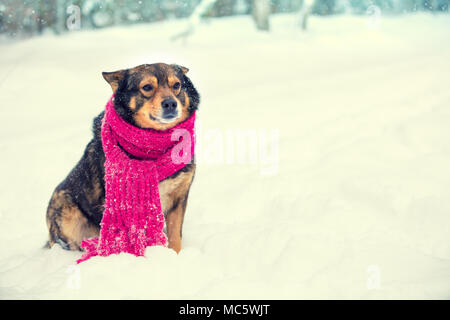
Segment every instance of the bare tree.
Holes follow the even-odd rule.
[[[54,26],[54,29],[57,34],[59,34],[63,33],[66,29],[66,1],[64,0],[56,0],[56,10],[55,14],[56,18],[56,22]]]
[[[201,0],[189,18],[187,26],[183,31],[179,33],[172,36],[171,40],[175,41],[176,40],[181,39],[185,42],[189,36],[191,36],[195,31],[195,29],[199,24],[202,17],[203,16],[210,11],[217,0]]]
[[[269,18],[271,10],[271,1],[269,0],[253,0],[253,6],[252,15],[257,27],[257,29],[267,31],[270,29],[269,20]]]
[[[315,1],[316,0],[304,0],[303,3],[302,7],[300,11],[300,19],[299,23],[301,26],[302,30],[306,31],[308,27],[308,19]]]
[[[201,0],[188,19],[188,23],[185,29],[171,37],[173,41],[181,39],[185,42],[189,36],[193,34],[198,26],[202,18],[210,13],[214,6],[219,0]],[[271,0],[253,0],[253,6],[252,15],[258,29],[261,30],[269,30],[269,18],[271,10]],[[227,10],[232,10],[233,12],[234,8],[229,8],[230,2],[224,3],[228,5]]]

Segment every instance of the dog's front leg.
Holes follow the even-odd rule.
[[[182,228],[186,206],[185,204],[186,200],[182,201],[179,201],[177,205],[168,213],[166,221],[168,242],[168,247],[175,250],[178,254],[181,249],[182,245],[181,241],[182,235]]]

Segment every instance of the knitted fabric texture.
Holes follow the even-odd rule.
[[[167,245],[167,239],[163,231],[165,221],[161,206],[158,183],[178,171],[191,161],[194,153],[195,139],[194,129],[195,119],[195,112],[185,121],[170,129],[163,131],[137,128],[123,120],[114,109],[114,95],[106,105],[101,131],[103,149],[105,154],[105,199],[104,210],[99,237],[83,240],[80,246],[86,250],[77,264],[94,256],[106,256],[123,252],[129,253],[142,257],[147,246],[158,245]]]

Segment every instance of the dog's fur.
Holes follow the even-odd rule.
[[[159,130],[166,130],[189,118],[199,105],[199,94],[186,74],[189,69],[176,65],[159,64],[143,65],[130,69],[107,73],[103,73],[103,77],[111,86],[115,95],[115,109],[124,120],[140,128],[149,128]],[[65,179],[56,188],[51,198],[47,211],[47,223],[49,230],[49,240],[46,247],[50,247],[57,243],[67,250],[82,250],[80,244],[83,239],[98,236],[104,209],[105,192],[104,179],[104,165],[105,157],[102,146],[101,135],[101,121],[105,113],[101,112],[93,121],[93,139],[89,142],[81,159]],[[159,188],[162,208],[166,221],[168,241],[168,246],[178,253],[181,249],[182,226],[190,187],[193,180],[196,164],[192,161],[179,171],[159,183]],[[176,111],[170,113],[170,118],[166,117],[162,105],[164,101],[177,101]]]

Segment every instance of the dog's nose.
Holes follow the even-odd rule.
[[[162,102],[162,107],[164,111],[173,111],[175,110],[177,106],[177,102],[173,99],[167,99]]]

